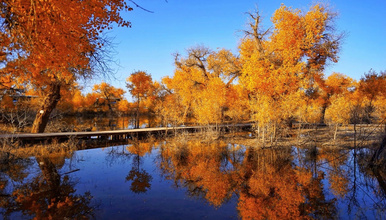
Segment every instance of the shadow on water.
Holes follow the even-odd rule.
[[[372,153],[365,148],[355,150],[333,147],[316,147],[258,148],[218,141],[207,143],[199,141],[169,141],[164,142],[138,142],[128,145],[76,151],[69,157],[56,158],[48,157],[15,158],[1,163],[0,186],[0,212],[3,218],[14,218],[61,219],[65,217],[71,219],[86,218],[106,219],[131,217],[129,218],[169,219],[173,218],[190,219],[214,218],[227,219],[297,219],[301,218],[330,219],[339,218],[382,219],[386,214],[385,169],[371,169],[366,165]]]

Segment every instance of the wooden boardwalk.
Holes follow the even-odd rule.
[[[62,140],[71,139],[69,138],[90,139],[94,138],[97,139],[103,139],[118,140],[131,138],[138,137],[145,137],[149,135],[159,135],[167,133],[165,132],[171,133],[177,131],[194,132],[209,127],[198,126],[184,126],[182,127],[168,127],[146,128],[136,129],[118,130],[102,131],[80,132],[70,132],[48,133],[33,133],[11,134],[0,134],[0,139],[19,140],[25,142],[35,142],[55,139]],[[216,127],[223,129],[237,128],[242,129],[247,129],[251,128],[251,124],[228,124],[226,125],[219,125]],[[210,126],[210,127],[215,128],[215,126]]]

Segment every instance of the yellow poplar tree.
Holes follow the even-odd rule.
[[[348,124],[350,121],[351,116],[351,112],[353,109],[352,97],[351,95],[346,93],[347,94],[333,95],[331,98],[331,102],[330,106],[326,109],[325,115],[325,119],[327,123],[335,125],[334,139],[335,141],[336,137],[338,129],[339,124]]]
[[[250,22],[251,30],[246,31],[247,37],[240,43],[240,49],[241,61],[243,65],[240,80],[241,84],[249,91],[251,99],[251,106],[253,118],[257,123],[260,128],[265,129],[267,125],[275,127],[279,123],[290,120],[294,116],[295,110],[300,104],[293,99],[300,96],[313,86],[316,78],[320,78],[321,73],[327,61],[337,62],[337,54],[342,36],[336,33],[332,27],[331,22],[334,18],[334,14],[328,11],[327,8],[318,4],[311,7],[308,12],[303,12],[298,9],[294,9],[283,5],[275,11],[271,19],[273,25],[273,29],[262,30],[261,23],[261,18],[259,13],[253,14],[249,14],[254,22]],[[288,100],[292,100],[291,111],[283,112],[288,104]]]
[[[167,87],[171,91],[181,97],[182,104],[185,108],[184,113],[184,119],[190,113],[196,118],[197,122],[201,124],[220,123],[223,119],[223,115],[226,105],[226,95],[228,89],[239,75],[241,68],[238,58],[229,51],[224,49],[217,51],[213,51],[208,48],[202,46],[198,46],[188,49],[188,56],[181,58],[178,53],[175,57],[175,61],[176,69],[172,78],[165,79]]]

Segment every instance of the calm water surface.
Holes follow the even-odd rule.
[[[375,173],[367,169],[361,163],[366,156],[366,150],[339,150],[314,148],[258,149],[220,142],[211,144],[203,144],[199,142],[185,142],[180,144],[160,143],[155,144],[145,143],[76,151],[69,157],[45,157],[22,159],[13,159],[1,165],[0,200],[0,218],[9,219],[42,219],[51,217],[54,219],[73,218],[118,219],[266,219],[305,218],[328,219],[385,219],[386,213],[385,173]]]

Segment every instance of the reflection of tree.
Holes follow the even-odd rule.
[[[292,161],[288,150],[273,150],[265,149],[252,152],[248,164],[258,164],[258,166],[252,170],[252,176],[246,179],[246,184],[241,188],[238,209],[242,218],[247,219],[294,219],[307,218],[311,216],[318,218],[332,218],[335,212],[334,205],[334,200],[326,201],[323,192],[323,186],[321,182],[323,178],[323,174],[314,175],[310,170],[300,167],[293,167]]]
[[[385,216],[386,212],[386,164],[381,164],[380,166],[372,167],[374,166],[369,166],[369,162],[373,156],[371,151],[360,151],[357,158],[354,162],[356,162],[360,172],[364,173],[363,178],[358,178],[356,186],[359,190],[365,191],[366,195],[372,198],[367,202],[371,203],[372,207],[379,212],[379,216]]]
[[[151,185],[150,183],[152,179],[152,176],[142,169],[140,170],[134,169],[134,166],[132,170],[131,169],[126,179],[126,181],[132,181],[130,189],[135,193],[143,193],[150,189]]]
[[[211,204],[217,207],[226,202],[235,193],[239,194],[238,209],[241,217],[247,219],[258,219],[305,218],[309,217],[322,218],[332,218],[335,213],[334,200],[327,201],[324,196],[322,181],[324,177],[322,172],[314,176],[311,172],[304,168],[293,166],[291,156],[291,150],[285,149],[281,150],[245,148],[224,143],[204,144],[197,142],[188,142],[177,147],[165,146],[161,147],[160,167],[165,178],[173,180],[177,187],[187,187],[189,195],[203,197]]]
[[[27,168],[33,164],[33,160],[31,159],[22,159],[16,158],[10,155],[5,158],[7,159],[2,159],[0,165],[0,178],[5,181],[6,181],[6,177],[9,177],[10,180],[13,181],[19,182],[24,180],[28,175],[28,173]]]
[[[7,207],[10,193],[7,189],[16,182],[20,182],[24,180],[28,175],[27,168],[33,163],[31,159],[27,159],[23,160],[18,158],[16,158],[12,155],[8,154],[9,155],[1,155],[0,170],[0,208]],[[0,212],[5,217],[5,209]]]
[[[346,196],[349,191],[349,176],[346,165],[348,158],[347,150],[335,149],[324,148],[320,150],[319,159],[324,160],[328,163],[331,169],[328,169],[327,172],[329,178],[330,187],[334,195],[343,198]]]
[[[368,166],[368,162],[372,156],[368,149],[355,149],[350,150],[344,149],[328,148],[321,148],[317,158],[322,162],[319,166],[328,166],[326,170],[332,193],[339,198],[344,199],[347,205],[347,210],[349,214],[354,213],[357,218],[365,218],[369,210],[386,210],[386,187],[384,182],[386,178],[379,175],[382,170],[375,171]],[[384,215],[386,211],[380,211],[380,215]]]
[[[143,193],[150,189],[151,185],[152,176],[143,169],[141,169],[142,157],[147,153],[151,152],[153,145],[149,143],[135,143],[137,144],[127,146],[126,148],[120,147],[115,147],[110,149],[107,159],[108,159],[109,163],[115,163],[119,162],[126,163],[132,159],[132,167],[127,176],[126,177],[126,181],[131,182],[130,190],[135,193]]]
[[[174,180],[177,187],[186,187],[190,196],[199,197],[203,197],[211,204],[215,206],[219,206],[224,202],[230,198],[233,192],[234,188],[232,184],[232,175],[234,172],[234,167],[226,144],[223,143],[211,145],[201,145],[201,143],[196,143],[192,142],[185,146],[180,146],[174,149],[168,147],[164,147],[161,152],[161,161],[160,165],[165,178]]]
[[[3,212],[3,217],[7,218],[15,212],[20,212],[25,216],[33,217],[35,219],[60,219],[67,218],[71,219],[88,218],[92,216],[93,208],[89,205],[92,197],[88,192],[83,195],[75,194],[76,190],[74,189],[75,183],[71,181],[70,177],[67,175],[62,176],[58,174],[57,168],[50,158],[46,157],[41,157],[37,159],[41,173],[41,175],[37,175],[27,182],[24,182],[19,185],[15,186],[6,201],[2,204]]]
[[[132,192],[137,193],[144,193],[151,188],[151,184],[150,183],[152,180],[152,176],[143,169],[140,168],[141,164],[143,163],[142,158],[146,153],[150,153],[152,149],[152,144],[148,143],[137,143],[126,148],[130,153],[134,155],[132,168],[126,178],[126,181],[133,181],[131,182],[131,186],[130,188]]]

